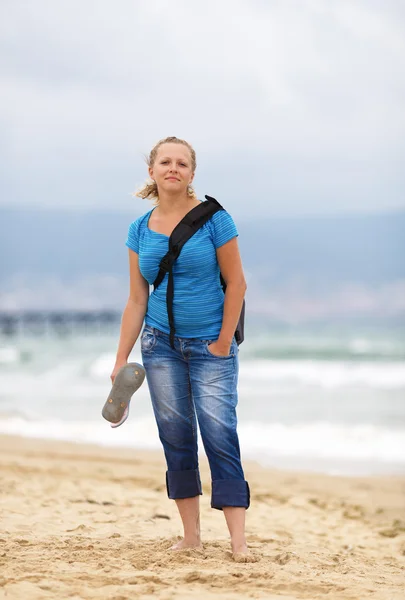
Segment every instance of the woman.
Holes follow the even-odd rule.
[[[168,240],[173,229],[188,212],[200,203],[192,187],[196,164],[195,152],[187,142],[172,136],[160,141],[152,150],[148,159],[148,170],[152,181],[136,194],[143,198],[154,198],[156,206],[131,224],[126,244],[129,249],[130,277],[130,295],[123,314],[116,362],[111,376],[112,382],[121,367],[125,364],[145,322],[141,338],[142,357],[154,412],[167,463],[166,481],[168,497],[175,500],[183,523],[184,538],[171,548],[176,550],[201,546],[199,512],[199,497],[202,493],[198,467],[197,438],[197,419],[212,475],[212,507],[223,510],[230,534],[233,555],[236,561],[250,560],[245,537],[245,513],[250,501],[249,487],[242,470],[236,424],[238,349],[234,336],[246,288],[237,242],[237,230],[230,215],[224,210],[218,211],[184,246],[174,266],[174,295],[175,349],[170,344],[166,300],[167,276],[157,289],[149,296],[149,287],[157,276],[160,260],[168,250]],[[219,271],[227,283],[225,295],[220,284]]]

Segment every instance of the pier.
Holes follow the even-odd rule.
[[[81,334],[88,334],[118,332],[120,324],[121,314],[119,311],[108,310],[100,311],[75,311],[4,311],[0,312],[0,335],[7,337],[31,335],[37,336],[46,335],[69,336]]]

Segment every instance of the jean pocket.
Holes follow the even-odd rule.
[[[208,355],[219,360],[225,360],[231,358],[235,356],[234,341],[232,341],[229,354],[227,355],[217,355],[212,353],[209,348],[210,344],[214,343],[217,340],[207,340],[206,343],[206,350]]]
[[[156,334],[151,330],[147,328],[145,328],[142,333],[141,338],[141,350],[143,353],[147,353],[152,351],[156,344],[157,338],[156,339]]]

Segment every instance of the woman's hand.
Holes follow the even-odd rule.
[[[118,372],[121,368],[127,364],[127,361],[125,360],[121,360],[119,361],[117,360],[114,367],[112,374],[110,376],[112,383],[114,383],[115,378]]]
[[[214,355],[219,356],[229,356],[230,352],[231,344],[226,344],[222,343],[217,340],[208,345],[209,352]]]

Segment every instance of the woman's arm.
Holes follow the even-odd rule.
[[[115,376],[119,369],[125,364],[132,349],[139,336],[147,309],[149,293],[149,285],[140,272],[138,254],[129,249],[130,292],[128,300],[122,316],[119,342],[118,347],[115,366],[110,378],[114,381]]]
[[[229,354],[231,344],[238,323],[247,286],[244,275],[236,236],[217,249],[217,257],[221,273],[227,285],[225,294],[223,320],[221,329],[218,340],[210,348],[219,353]]]

